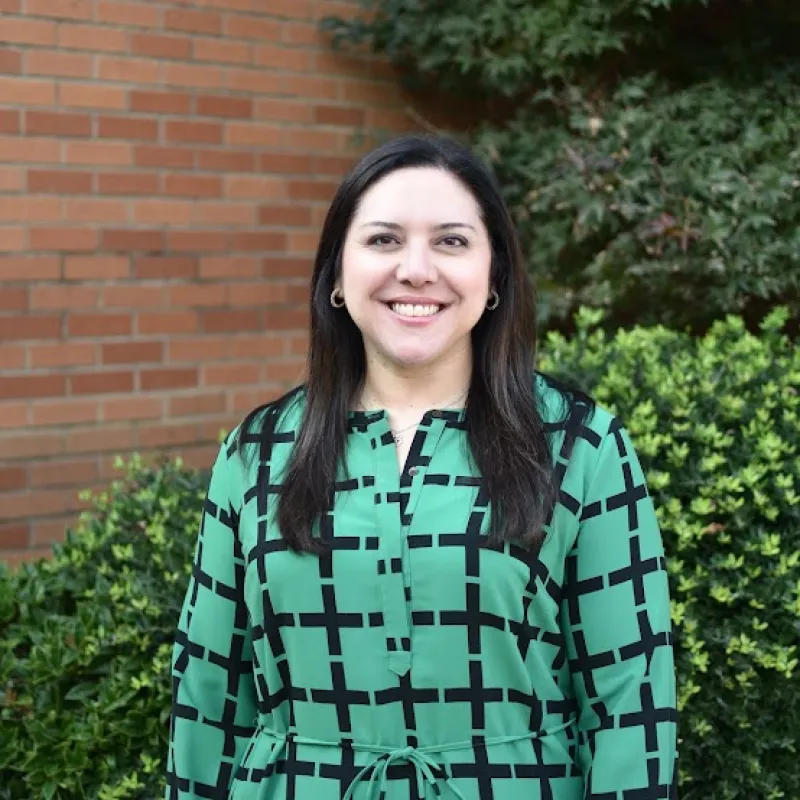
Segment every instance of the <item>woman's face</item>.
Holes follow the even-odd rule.
[[[346,235],[339,286],[348,312],[362,333],[368,360],[375,359],[399,369],[429,368],[452,358],[471,357],[471,331],[484,312],[490,293],[491,247],[478,204],[469,190],[448,171],[429,167],[399,169],[375,183],[363,196]]]

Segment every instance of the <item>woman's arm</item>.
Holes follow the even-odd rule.
[[[252,635],[243,594],[245,564],[238,537],[238,512],[232,504],[228,485],[229,459],[237,456],[226,445],[221,448],[213,468],[204,506],[191,577],[179,620],[172,660],[172,695],[167,772],[166,800],[193,800],[201,798],[227,798],[234,774],[254,729],[257,712],[253,666]]]
[[[627,433],[615,418],[601,446],[583,505],[578,537],[567,559],[561,616],[580,714],[578,759],[585,777],[585,800],[617,800],[628,790],[631,797],[674,798],[677,784],[676,748],[677,736],[676,692],[668,585],[662,541],[652,501],[646,489],[644,474]]]

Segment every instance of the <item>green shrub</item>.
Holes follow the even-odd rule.
[[[715,79],[675,91],[651,78],[625,80],[608,99],[595,99],[576,89],[551,94],[528,107],[504,128],[481,127],[472,139],[494,167],[515,216],[529,264],[540,288],[547,316],[561,319],[583,304],[608,309],[611,324],[636,322],[702,329],[728,312],[761,317],[765,306],[800,298],[800,62],[750,83],[731,85]]]
[[[208,475],[185,468],[178,462],[146,466],[136,457],[127,466],[125,476],[96,498],[93,512],[87,512],[63,545],[56,545],[53,558],[0,575],[0,796],[4,800],[75,800],[156,799],[163,793],[170,696],[169,663],[176,624],[186,587]]]
[[[787,313],[774,311],[758,336],[747,333],[740,318],[717,322],[705,337],[696,338],[660,327],[606,334],[596,310],[579,315],[577,335],[569,340],[552,333],[543,346],[541,368],[578,382],[625,421],[641,457],[657,505],[669,558],[679,677],[681,800],[796,800],[800,795],[800,673],[797,650],[800,612],[800,354],[780,332]],[[113,487],[53,559],[0,579],[0,800],[112,800],[156,800],[162,793],[170,696],[169,653],[186,585],[207,476],[170,463],[148,468],[134,460],[125,479]]]
[[[620,332],[612,337],[593,327],[601,315],[595,311],[582,312],[578,335],[569,340],[552,333],[544,347],[542,366],[583,385],[626,423],[645,469],[663,531],[670,569],[679,681],[681,799],[686,800],[796,800],[800,795],[800,670],[797,663],[800,626],[800,350],[779,333],[788,315],[780,308],[767,317],[761,336],[750,335],[735,316],[715,324],[705,337],[696,339],[661,327]]]

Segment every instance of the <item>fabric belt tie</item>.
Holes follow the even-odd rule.
[[[334,742],[278,732],[262,725],[258,727],[257,734],[264,734],[277,740],[278,744],[273,750],[266,766],[274,766],[284,753],[288,742],[341,749],[348,747],[355,751],[372,753],[376,756],[358,772],[344,794],[343,800],[352,800],[358,784],[369,776],[367,787],[367,800],[384,800],[389,783],[388,772],[391,765],[399,763],[410,763],[415,769],[418,797],[425,797],[425,783],[431,785],[440,795],[439,782],[443,782],[458,800],[465,800],[464,796],[452,781],[452,777],[447,775],[443,767],[432,758],[431,754],[472,748],[477,744],[487,747],[543,737],[563,731],[575,723],[574,718],[552,729],[529,732],[519,735],[483,739],[477,743],[466,741],[414,748],[410,746],[395,749],[367,744]]]

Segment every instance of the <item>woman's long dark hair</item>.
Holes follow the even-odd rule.
[[[493,540],[513,540],[538,550],[555,498],[550,449],[534,386],[537,325],[535,295],[524,265],[517,234],[499,186],[490,171],[466,148],[448,138],[409,134],[389,141],[366,155],[345,177],[332,202],[323,226],[311,281],[310,338],[303,416],[282,483],[276,519],[283,539],[295,551],[322,552],[325,547],[314,534],[315,524],[330,510],[336,478],[345,456],[349,412],[364,383],[366,363],[362,335],[345,308],[333,309],[329,298],[341,270],[344,241],[362,195],[374,184],[397,169],[416,167],[444,168],[468,188],[479,203],[492,248],[491,282],[501,298],[496,310],[485,312],[473,330],[473,372],[465,413],[468,448],[491,503],[490,533]],[[239,428],[240,452],[270,436],[278,418],[302,393],[296,389],[274,402],[251,411]]]

